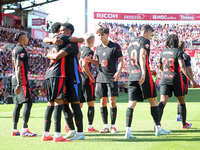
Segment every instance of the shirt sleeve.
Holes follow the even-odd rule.
[[[191,66],[191,59],[189,55],[187,55],[187,62],[186,66],[189,67],[187,66]]]
[[[178,60],[184,60],[183,56],[184,52],[182,50],[178,50]]]
[[[123,56],[122,54],[121,47],[117,44],[115,52],[116,57],[119,58]]]
[[[25,56],[25,54],[26,56],[25,51],[21,50],[19,50],[17,54],[16,52],[16,59],[21,61],[24,62]]]
[[[150,50],[150,41],[148,40],[142,40],[140,44],[140,50],[142,48],[146,50],[146,52],[149,52]]]
[[[68,55],[72,53],[73,51],[73,45],[70,43],[66,45],[67,46],[61,49],[64,50]]]

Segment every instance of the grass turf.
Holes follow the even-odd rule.
[[[84,124],[84,128],[86,139],[82,141],[75,141],[64,143],[55,143],[50,141],[46,142],[42,142],[41,139],[43,133],[44,119],[44,115],[47,103],[34,103],[33,105],[29,123],[29,127],[31,131],[38,134],[38,136],[33,138],[13,137],[11,136],[12,124],[12,112],[14,108],[14,104],[4,105],[0,105],[0,149],[5,150],[5,149],[12,150],[17,150],[49,149],[47,150],[56,149],[74,149],[72,150],[81,149],[94,150],[101,149],[105,150],[110,149],[120,150],[124,149],[147,150],[151,150],[160,149],[165,150],[169,149],[178,150],[190,149],[195,150],[199,149],[200,135],[200,110],[199,112],[200,104],[200,89],[190,89],[188,95],[186,95],[187,121],[193,124],[191,129],[183,130],[181,128],[181,122],[176,122],[176,117],[177,105],[175,97],[170,98],[164,110],[164,114],[162,120],[162,124],[163,128],[173,131],[170,135],[157,137],[154,134],[154,130],[153,128],[154,124],[152,118],[150,114],[150,106],[148,102],[138,103],[134,112],[132,126],[132,132],[136,137],[136,139],[124,139],[125,129],[125,117],[128,99],[127,94],[121,94],[117,99],[117,106],[118,112],[117,116],[116,127],[118,132],[116,134],[112,134],[89,133],[86,132],[87,126],[87,106],[85,103],[83,108]],[[103,127],[103,125],[100,114],[100,110],[99,99],[97,98],[95,105],[95,116],[93,126],[100,131]],[[21,130],[22,122],[22,110],[21,112],[20,119],[18,125],[18,130]],[[65,136],[64,125],[64,118],[62,114],[62,130],[61,134]],[[54,127],[54,123],[52,118],[51,134],[53,137]],[[109,116],[109,125],[110,123],[110,114]],[[159,102],[159,95],[158,100]],[[108,109],[109,112],[109,106]]]

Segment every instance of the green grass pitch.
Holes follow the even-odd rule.
[[[43,133],[44,125],[44,115],[47,103],[34,103],[33,105],[31,114],[29,122],[29,129],[33,132],[38,134],[38,136],[33,138],[15,137],[11,137],[12,123],[12,112],[14,108],[13,104],[4,105],[0,105],[0,150],[51,150],[55,149],[60,150],[96,150],[100,149],[105,150],[128,150],[132,149],[137,150],[184,150],[188,149],[195,150],[200,150],[200,89],[190,89],[188,95],[186,95],[187,121],[193,124],[191,129],[183,130],[181,128],[181,122],[176,122],[177,103],[175,97],[170,98],[167,105],[164,110],[162,121],[162,125],[164,129],[170,130],[173,132],[170,135],[157,137],[154,134],[154,124],[152,118],[150,114],[150,106],[147,100],[142,103],[138,103],[134,111],[132,126],[132,132],[136,137],[136,139],[124,139],[125,131],[125,117],[128,99],[128,94],[120,94],[117,100],[117,107],[118,111],[116,123],[116,127],[118,132],[114,134],[87,133],[86,131],[87,127],[87,106],[85,103],[83,107],[83,112],[84,132],[86,139],[81,141],[75,141],[64,143],[55,143],[51,141],[43,142],[41,139]],[[102,120],[100,114],[100,107],[99,100],[97,97],[95,104],[95,116],[93,125],[95,129],[102,130],[103,126]],[[20,119],[18,125],[18,129],[20,132],[22,125],[22,112],[21,110]],[[61,133],[63,136],[66,134],[64,130],[64,117],[62,114],[62,129]],[[52,119],[51,134],[53,137],[54,131],[54,124]],[[109,126],[110,124],[110,114],[109,116]],[[110,111],[108,106],[109,113]],[[159,96],[158,99],[159,102]]]

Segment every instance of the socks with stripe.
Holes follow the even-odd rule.
[[[163,113],[163,111],[165,106],[161,101],[158,106],[158,108],[160,116],[160,121],[161,121]]]
[[[80,106],[80,104],[71,104],[72,108],[74,112],[75,117],[75,121],[77,128],[77,132],[83,132],[83,121],[82,123],[83,117],[82,112]]]
[[[117,114],[117,107],[113,108],[110,108],[110,112],[111,120],[111,125],[114,125],[116,120]]]
[[[178,102],[177,107],[177,115],[180,115],[180,108],[181,106]]]
[[[88,109],[88,115],[87,113],[88,119],[88,125],[92,125],[94,118],[94,107],[93,106],[89,106]]]
[[[32,104],[32,102],[29,102],[24,104],[23,117],[23,128],[28,128],[28,122],[30,115]]]
[[[155,107],[151,107],[151,114],[153,118],[155,125],[160,125],[160,118],[159,113],[158,106],[153,106]]]
[[[186,107],[185,102],[184,104],[180,104],[180,112],[182,120],[182,124],[185,125],[186,125]]]
[[[51,124],[51,119],[54,108],[54,106],[47,106],[45,113],[45,117],[44,120],[45,118],[44,127],[44,131],[49,132]]]
[[[17,129],[17,126],[20,114],[20,111],[22,107],[22,104],[16,104],[13,112],[13,129]]]
[[[68,104],[64,104],[63,107],[64,105],[63,109],[64,117],[65,117],[65,121],[66,121],[68,125],[70,130],[75,130],[75,128],[73,120],[73,114],[71,110],[70,109]]]
[[[126,127],[131,127],[133,114],[133,109],[131,108],[127,108],[126,113]]]
[[[60,132],[61,130],[61,113],[63,109],[63,105],[58,105],[54,106],[54,120],[55,128],[55,132]]]
[[[101,108],[100,112],[101,110],[102,121],[103,119],[103,124],[108,124],[108,114],[107,105],[106,107],[101,107],[100,110]]]

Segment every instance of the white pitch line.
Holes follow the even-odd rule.
[[[13,110],[12,112],[8,112],[0,113],[0,115],[13,113]],[[34,110],[39,110],[44,109],[46,108],[37,108],[35,109],[31,109],[31,111]],[[21,111],[23,111],[22,109]]]

